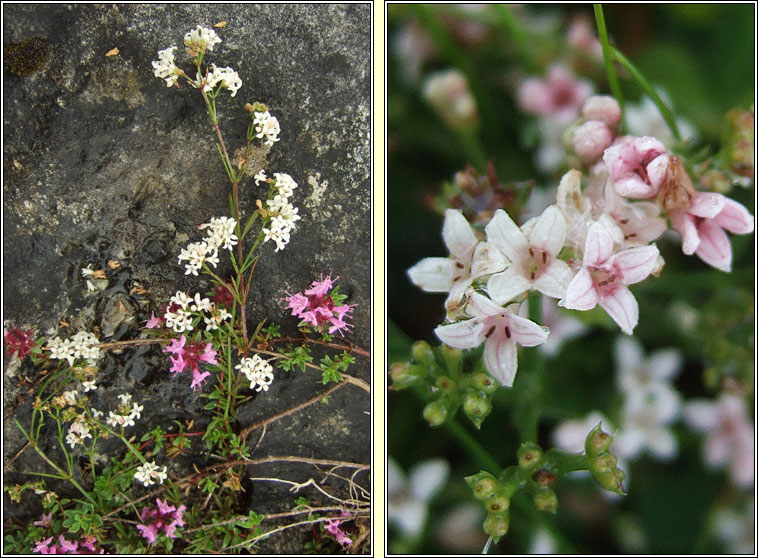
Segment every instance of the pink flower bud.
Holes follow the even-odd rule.
[[[612,96],[596,95],[589,98],[584,104],[582,110],[582,114],[586,120],[597,120],[602,121],[610,130],[615,130],[621,118],[621,111],[618,103]]]
[[[573,134],[572,142],[575,153],[586,163],[592,163],[601,157],[606,148],[610,146],[613,139],[613,135],[606,124],[599,120],[589,120],[576,128]]]

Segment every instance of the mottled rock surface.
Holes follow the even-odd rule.
[[[99,328],[101,341],[138,338],[140,325],[178,290],[204,291],[206,279],[186,276],[176,257],[182,247],[203,237],[196,227],[215,216],[228,215],[229,183],[222,168],[200,94],[189,86],[168,89],[151,69],[158,50],[181,44],[185,33],[196,26],[227,22],[218,32],[223,41],[207,54],[205,62],[235,68],[244,83],[234,98],[223,92],[218,101],[221,128],[230,152],[243,145],[248,118],[244,103],[263,101],[282,124],[281,141],[258,155],[268,174],[287,172],[300,184],[293,197],[302,217],[287,249],[276,254],[270,242],[263,246],[247,308],[251,326],[263,318],[280,323],[285,335],[297,334],[297,318],[289,317],[282,296],[306,289],[312,281],[332,271],[356,308],[349,341],[368,350],[370,342],[370,122],[371,52],[370,5],[187,5],[74,5],[4,4],[3,9],[4,44],[32,44],[41,58],[28,61],[24,76],[4,69],[3,319],[49,336]],[[365,391],[351,385],[337,390],[326,404],[313,405],[270,425],[253,456],[292,455],[366,463],[370,462],[370,397]],[[134,432],[139,435],[159,424],[168,430],[174,420],[196,420],[194,430],[202,429],[209,418],[199,391],[190,390],[188,377],[170,378],[167,357],[156,348],[144,347],[106,355],[92,404],[98,408],[114,408],[117,394],[127,392],[146,409]],[[324,389],[318,372],[277,372],[273,385],[239,410],[241,427],[300,403]],[[4,463],[22,447],[23,439],[10,418],[28,422],[32,395],[18,380],[19,369],[34,381],[34,369],[4,360]],[[245,494],[250,508],[261,514],[281,511],[296,498],[285,487],[256,484]],[[307,528],[270,538],[260,550],[264,552],[300,552],[311,531]],[[319,474],[310,466],[291,465],[248,471],[253,476],[284,476],[302,482]],[[29,449],[6,470],[6,484],[26,480],[25,471],[43,469],[42,462]],[[265,192],[250,179],[240,188],[242,214],[248,214]],[[89,293],[81,270],[89,266],[107,270],[108,286]],[[6,515],[29,516],[39,509],[28,495],[21,505],[6,503]],[[360,356],[348,373],[370,382],[369,359]],[[181,475],[188,463],[168,462],[170,473]],[[189,72],[191,65],[178,48],[176,63]],[[106,266],[113,259],[121,265],[117,270]],[[367,473],[356,478],[368,487]],[[62,318],[72,327],[58,327]],[[118,55],[106,56],[115,47]]]

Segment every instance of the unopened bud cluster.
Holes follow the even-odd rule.
[[[434,350],[427,342],[419,341],[413,345],[411,362],[394,362],[390,370],[394,388],[403,389],[415,385],[427,387],[432,397],[424,409],[423,416],[432,427],[443,424],[447,418],[454,415],[461,406],[467,417],[479,428],[492,407],[492,396],[497,386],[495,380],[485,372],[463,373],[463,352],[444,345]]]
[[[585,442],[585,453],[588,468],[597,482],[605,489],[620,494],[624,494],[622,483],[626,475],[617,466],[617,457],[610,453],[609,449],[612,441],[612,437],[601,430],[601,422],[588,435]]]

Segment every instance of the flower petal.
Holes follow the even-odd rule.
[[[682,250],[685,255],[692,255],[696,251],[700,243],[700,238],[697,231],[697,227],[695,223],[694,217],[683,211],[669,214],[673,228],[677,230],[682,237]]]
[[[527,347],[531,347],[542,344],[547,340],[549,333],[548,328],[542,326],[528,319],[512,313],[509,317],[509,329],[512,340],[521,345]]]
[[[560,299],[564,297],[568,286],[573,278],[569,266],[563,260],[554,260],[533,283],[535,289],[552,298]]]
[[[475,318],[480,319],[500,314],[505,310],[502,307],[494,302],[489,298],[477,292],[472,292],[466,308],[467,313]]]
[[[624,284],[628,285],[639,282],[648,277],[655,267],[659,253],[658,248],[654,245],[648,245],[624,250],[616,254],[613,258],[614,265],[621,271]]]
[[[459,261],[467,263],[469,262],[478,241],[470,225],[461,212],[457,210],[449,209],[445,211],[445,217],[442,234],[444,241],[452,256]]]
[[[678,373],[681,368],[683,359],[681,352],[675,349],[662,349],[654,353],[648,358],[647,367],[651,375],[658,381],[669,381]]]
[[[512,300],[521,294],[528,291],[531,286],[531,282],[515,269],[513,266],[504,271],[496,274],[491,277],[487,284],[487,292],[495,303],[503,304]]]
[[[447,461],[441,458],[432,458],[418,463],[409,470],[408,481],[412,495],[417,499],[423,502],[427,502],[435,493],[439,491],[446,482],[449,472],[450,467]]]
[[[557,256],[564,245],[566,233],[566,221],[562,212],[555,204],[546,208],[537,220],[531,233],[530,238],[530,242],[532,246],[543,249],[553,256]]]
[[[678,444],[676,439],[668,429],[659,426],[658,428],[651,429],[647,431],[646,442],[652,453],[663,460],[668,460],[673,458],[677,455],[678,449]]]
[[[499,335],[495,334],[488,339],[485,346],[484,358],[488,371],[506,387],[512,387],[515,377],[517,369],[517,349],[514,341],[506,339],[504,335]]]
[[[754,230],[754,218],[742,204],[725,197],[723,209],[715,216],[714,220],[716,224],[735,234],[748,234]]]
[[[594,282],[588,270],[584,267],[574,277],[567,288],[566,294],[564,298],[559,304],[566,308],[584,311],[589,310],[595,307],[599,298]]]
[[[517,262],[521,260],[523,254],[528,248],[528,243],[526,238],[520,229],[505,211],[498,209],[485,229],[488,241],[493,244],[512,262]]]
[[[716,404],[708,400],[701,399],[693,400],[686,403],[683,410],[683,415],[686,423],[692,428],[696,430],[705,432],[713,430],[718,425],[720,418],[720,412]]]
[[[449,258],[433,257],[423,259],[417,263],[406,272],[412,282],[423,290],[429,292],[449,292],[453,284],[453,278],[457,269],[455,261]]]
[[[475,249],[471,266],[471,273],[472,277],[476,278],[499,272],[505,269],[507,262],[504,256],[497,247],[488,242],[480,242]]]
[[[711,220],[705,220],[698,227],[698,232],[700,239],[700,243],[696,252],[697,256],[707,264],[726,272],[731,272],[732,252],[731,245],[728,236],[723,229]]]
[[[691,199],[687,212],[698,217],[711,219],[717,216],[723,209],[726,198],[721,194],[710,192],[696,192]]]
[[[588,228],[584,249],[583,260],[585,266],[598,266],[604,263],[611,257],[613,250],[613,240],[610,234],[604,226],[598,222],[592,222]]]
[[[619,326],[624,333],[631,335],[634,328],[638,322],[638,315],[639,311],[637,302],[630,290],[624,286],[620,286],[612,294],[608,294],[600,298],[599,304]]]
[[[444,343],[454,348],[463,349],[467,349],[476,347],[480,345],[483,339],[483,334],[482,330],[483,326],[482,322],[472,319],[451,324],[438,326],[434,331],[438,338]]]

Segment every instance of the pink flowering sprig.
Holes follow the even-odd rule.
[[[344,336],[343,330],[348,330],[353,326],[346,321],[356,305],[343,304],[347,296],[339,292],[339,287],[334,285],[338,277],[332,279],[331,274],[324,279],[323,275],[321,281],[313,281],[310,289],[290,295],[286,299],[292,315],[301,318],[300,327],[310,327],[324,334],[332,335],[337,332]]]
[[[186,509],[185,505],[176,506],[168,504],[168,501],[163,501],[157,497],[156,502],[157,507],[143,507],[140,515],[143,523],[137,525],[136,527],[144,538],[148,540],[148,546],[152,545],[162,533],[170,539],[177,539],[176,529],[185,525],[183,518],[184,513]]]
[[[4,345],[6,349],[6,353],[12,357],[15,353],[21,360],[28,355],[41,353],[40,345],[34,338],[34,333],[32,329],[23,331],[18,327],[14,327],[11,331],[4,326]]]
[[[163,351],[174,355],[170,357],[171,365],[170,371],[174,376],[186,370],[191,370],[193,375],[193,380],[190,386],[194,389],[200,386],[211,373],[208,371],[201,372],[199,366],[201,362],[213,365],[218,365],[217,353],[212,347],[212,343],[207,343],[187,342],[186,336],[182,335],[179,339],[173,338]]]

